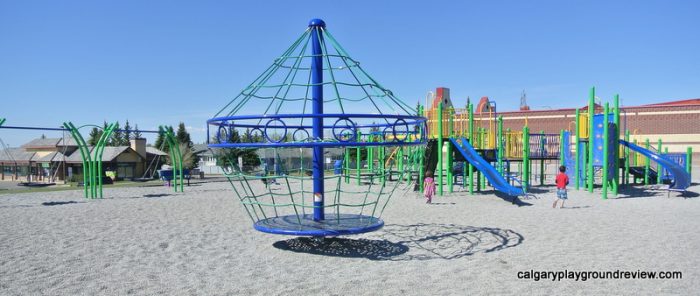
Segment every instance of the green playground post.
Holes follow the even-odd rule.
[[[608,191],[607,193],[608,187],[608,182],[609,155],[608,151],[609,147],[608,139],[609,135],[609,125],[608,121],[609,113],[609,105],[606,101],[604,108],[603,123],[603,159],[602,163],[603,167],[602,171],[603,175],[602,186],[602,199],[607,199]]]
[[[443,174],[443,133],[443,113],[442,115],[443,110],[442,101],[438,105],[438,114],[437,118],[438,122],[438,149],[437,153],[438,157],[438,162],[437,169],[439,173],[438,175],[439,185],[438,189],[438,193],[441,197],[443,194],[443,181],[444,183]]]
[[[580,148],[580,121],[579,117],[580,113],[578,108],[576,108],[575,115],[576,116],[575,121],[576,128],[575,133],[575,145],[576,145],[575,149],[576,153],[575,160],[575,189],[579,191],[580,185],[580,172],[579,174],[580,166],[580,161],[581,157],[580,156],[582,152]]]
[[[422,146],[418,149],[419,157],[418,161],[419,163],[419,177],[417,181],[419,185],[420,192],[422,193],[424,190],[424,181],[425,175],[424,164],[424,160],[426,156],[426,146]],[[428,131],[425,127],[421,127],[421,132],[425,137],[429,139],[429,135]],[[417,115],[425,117],[424,107],[419,105],[419,110]]]
[[[662,184],[662,169],[661,165],[657,163],[657,184]],[[659,137],[658,142],[657,151],[659,155],[662,155],[662,141]]]
[[[686,170],[690,177],[691,175],[691,181],[692,179],[692,147],[687,147],[686,156]]]
[[[503,162],[504,147],[503,138],[503,120],[502,116],[498,116],[498,122],[496,138],[497,150],[497,170],[502,177],[504,175]]]
[[[615,139],[614,155],[615,157],[613,165],[614,167],[614,176],[612,185],[613,195],[617,197],[618,191],[618,186],[620,182],[619,156],[620,121],[619,102],[619,94],[616,94],[614,98],[614,118],[615,130],[613,131]]]
[[[0,126],[2,126],[6,120],[5,118],[0,118]]]
[[[630,158],[630,151],[629,147],[625,146],[624,151],[625,163],[624,176],[623,180],[624,184],[629,184],[629,178]],[[629,142],[630,140],[630,134],[629,130],[625,130],[625,141]]]
[[[347,148],[347,146],[344,150],[344,163],[343,168],[344,166],[345,183],[349,185],[350,179],[350,166],[349,168],[350,160],[350,156],[349,149],[353,149],[351,148]],[[301,169],[302,169],[303,172],[303,166]],[[302,154],[302,158],[303,160],[303,156]],[[302,171],[302,175],[303,177],[303,173]]]
[[[595,127],[594,124],[595,107],[594,103],[595,91],[595,87],[591,87],[589,95],[588,116],[588,161],[587,178],[586,178],[588,190],[591,194],[593,192],[594,178],[594,168],[593,164],[594,160],[594,154],[593,135]]]
[[[646,157],[645,160],[645,175],[644,179],[645,185],[649,185],[649,181],[650,165],[650,158]],[[645,146],[646,150],[649,150],[650,148],[650,142],[648,138],[647,138],[645,142]]]
[[[452,143],[448,142],[446,149],[447,157],[447,178],[448,192],[451,193],[453,192],[453,174],[452,170],[453,166]],[[453,134],[454,130],[453,125],[454,109],[450,108],[448,111],[448,137],[453,139],[454,135]]]
[[[523,171],[522,182],[524,190],[528,190],[530,181],[530,163],[529,165],[530,160],[529,158],[530,154],[529,131],[528,125],[523,128]]]
[[[469,140],[471,145],[473,146],[475,145],[474,136],[474,132],[473,127],[474,129],[473,114],[473,107],[471,103],[468,103],[468,107],[467,105],[469,119],[468,128]],[[474,191],[473,176],[474,178],[473,173],[472,165],[469,161],[468,164],[468,178],[469,194],[472,195]]]
[[[544,146],[545,138],[545,134],[543,130],[539,130],[541,135],[539,146],[540,150],[540,158],[541,156],[540,163],[540,185],[544,185],[545,174],[544,155],[545,148]]]
[[[361,180],[361,147],[357,145],[356,152],[356,168],[357,186],[361,184],[360,178]],[[361,141],[361,132],[357,130],[357,138],[358,142]]]
[[[560,131],[560,157],[559,162],[560,160],[560,166],[563,165],[565,165],[564,154],[565,152],[564,145],[561,144],[564,143],[564,131],[562,128]]]
[[[64,127],[69,130],[74,139],[75,140],[81,154],[82,167],[83,171],[83,182],[84,192],[85,198],[89,198],[89,181],[90,177],[89,173],[90,171],[89,167],[91,164],[91,159],[89,149],[88,151],[87,146],[82,139],[82,138],[75,127],[71,122],[64,122]]]

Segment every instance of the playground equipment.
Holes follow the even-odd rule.
[[[602,189],[602,197],[607,198],[609,192],[616,196],[620,184],[629,184],[629,176],[644,180],[644,184],[669,182],[671,190],[685,190],[690,184],[690,170],[693,150],[689,147],[686,153],[671,153],[663,152],[660,138],[656,148],[652,147],[647,139],[645,148],[630,141],[630,132],[621,128],[619,101],[619,96],[615,96],[613,107],[606,103],[596,115],[595,88],[589,92],[589,105],[586,113],[576,109],[574,127],[556,134],[534,133],[529,130],[526,117],[523,130],[503,130],[503,117],[497,115],[495,103],[482,99],[476,109],[480,114],[475,114],[474,106],[468,102],[465,109],[443,108],[443,100],[422,112],[428,119],[428,144],[423,155],[422,171],[429,170],[435,171],[438,195],[443,195],[445,185],[449,192],[453,192],[455,181],[461,178],[461,186],[467,187],[470,195],[486,186],[486,181],[497,190],[512,196],[527,195],[527,191],[533,184],[533,169],[539,172],[539,184],[544,185],[548,162],[558,164],[550,167],[553,176],[559,165],[565,165],[573,187],[577,190],[582,186],[592,193],[597,179]],[[539,160],[539,169],[531,163]],[[651,161],[656,162],[658,166],[652,167]],[[515,165],[517,172],[511,172]]]
[[[654,153],[647,138],[646,149],[628,141],[630,136],[629,131],[620,132],[621,123],[620,118],[619,95],[615,95],[612,111],[607,101],[602,107],[603,114],[597,114],[594,102],[595,94],[595,88],[591,88],[589,94],[588,111],[585,115],[576,108],[576,121],[575,144],[570,143],[571,131],[562,130],[562,163],[567,166],[567,173],[574,182],[574,187],[577,191],[582,184],[589,192],[593,192],[596,175],[600,175],[603,199],[607,199],[609,191],[615,196],[621,183],[629,184],[628,176],[632,174],[636,178],[642,177],[646,186],[656,177],[656,183],[660,184],[665,180],[672,182],[668,189],[682,191],[690,187],[690,163],[692,155],[692,149],[688,148],[687,154],[670,154],[661,152],[661,138],[658,142],[658,151]],[[650,161],[655,161],[659,165],[656,171],[651,170]],[[640,157],[645,157],[643,167],[637,166]],[[570,145],[576,145],[573,153]],[[620,139],[620,135],[624,135],[624,139]],[[620,163],[624,163],[624,167],[620,167]]]
[[[356,149],[359,158],[361,148],[385,154],[387,148],[424,145],[425,118],[415,115],[416,111],[398,99],[363,70],[358,62],[352,59],[329,32],[321,19],[313,19],[304,33],[261,75],[208,121],[208,132],[216,136],[207,144],[218,154],[225,175],[231,183],[234,191],[257,230],[268,233],[310,236],[331,236],[361,233],[377,230],[383,226],[381,215],[399,182],[388,181],[345,189],[341,188],[342,178],[353,178],[357,175],[349,174],[349,153],[344,156],[346,175],[326,175],[324,168],[324,148]],[[235,149],[276,149],[280,150],[307,149],[312,151],[312,176],[287,174],[259,176],[243,170],[232,156]],[[248,129],[256,135],[247,142],[233,141],[231,135],[238,129]],[[259,188],[261,182],[250,181],[275,178],[282,185]],[[386,178],[391,170],[380,165],[378,178]]]
[[[104,175],[102,167],[102,156],[107,141],[113,132],[118,131],[126,131],[116,129],[116,123],[108,124],[104,129],[100,126],[88,124],[77,127],[71,122],[64,122],[61,128],[35,127],[19,126],[4,126],[5,118],[0,118],[0,129],[36,130],[47,131],[58,131],[69,132],[76,144],[82,160],[84,193],[85,197],[90,199],[103,198],[103,182]],[[163,133],[170,148],[170,155],[173,163],[174,171],[174,190],[177,192],[183,190],[183,180],[182,157],[177,141],[171,128],[159,127],[159,131],[138,130],[142,133]],[[95,146],[89,146],[80,133],[80,129],[86,127],[93,127],[104,130]]]

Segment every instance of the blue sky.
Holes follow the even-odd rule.
[[[608,99],[619,92],[623,106],[700,97],[700,25],[698,1],[432,1],[240,1],[0,1],[0,117],[8,118],[6,125],[57,126],[70,119],[77,125],[129,119],[143,129],[155,129],[158,125],[185,122],[196,142],[205,141],[204,122],[253,80],[305,30],[309,19],[316,17],[324,19],[329,30],[348,51],[371,75],[410,105],[424,100],[426,93],[438,86],[450,87],[453,101],[460,105],[467,99],[487,96],[496,101],[501,111],[517,109],[521,90],[527,91],[529,104],[533,109],[584,106],[589,87],[595,85],[601,98]],[[12,147],[42,135],[38,132],[0,130],[0,136]],[[61,134],[48,132],[47,137]]]

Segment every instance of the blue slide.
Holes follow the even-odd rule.
[[[673,177],[673,182],[669,188],[669,189],[674,190],[684,190],[688,188],[691,183],[690,176],[685,169],[675,162],[663,156],[646,149],[634,144],[623,140],[619,140],[620,144],[628,147],[632,150],[642,154],[648,158],[656,162],[669,171]]]
[[[461,138],[461,145],[455,138],[449,138],[459,152],[464,156],[467,161],[483,174],[495,189],[511,196],[519,196],[526,195],[522,188],[515,187],[511,185],[498,173],[496,169],[480,156],[465,138]]]

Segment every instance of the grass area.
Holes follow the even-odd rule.
[[[0,189],[0,194],[32,193],[41,192],[65,191],[72,190],[84,190],[84,187],[81,186],[79,187],[77,182],[72,182],[67,184],[59,184],[51,186],[46,187],[28,188],[29,187],[16,186],[16,189],[13,188],[9,189]],[[103,189],[113,188],[128,187],[155,186],[162,186],[162,181],[158,180],[154,180],[152,181],[143,182],[127,181],[119,181],[112,184],[104,184]]]

